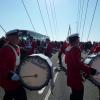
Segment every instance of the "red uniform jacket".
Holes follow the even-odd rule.
[[[52,55],[53,47],[52,43],[50,42],[49,42],[46,47],[45,52],[45,53],[47,56],[51,56]]]
[[[8,47],[6,46],[0,49],[0,86],[4,88],[5,90],[10,91],[14,90],[18,88],[20,88],[21,85],[20,82],[16,81],[13,81],[8,78],[10,72],[13,71],[14,71],[15,66],[16,62],[16,57],[14,52],[11,47]]]
[[[65,50],[69,44],[66,42],[64,42],[61,47],[60,50],[61,50],[61,54],[64,53],[65,55]]]
[[[36,47],[37,49],[37,45],[36,41],[32,41],[31,47],[33,47],[29,50],[28,55],[34,54],[35,52]]]
[[[96,53],[100,52],[100,46],[96,46],[94,50],[94,53]]]
[[[67,50],[66,53],[65,57],[65,61],[67,65],[67,82],[68,86],[69,86],[74,89],[79,90],[83,88],[83,83],[82,85],[83,80],[81,75],[81,71],[83,71],[88,74],[92,73],[91,72],[91,71],[90,67],[89,67],[82,62],[81,61],[81,54],[80,50],[78,46],[73,46],[75,47],[68,46],[66,50]]]

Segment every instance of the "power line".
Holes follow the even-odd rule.
[[[24,8],[26,12],[31,24],[34,30],[35,31],[36,31],[31,19],[30,15],[29,14],[25,4],[23,0],[21,0]]]
[[[87,14],[88,8],[89,0],[87,2],[87,4],[85,14],[85,16],[83,26],[81,38],[81,42],[82,40],[83,34],[85,25]]]
[[[45,23],[43,17],[42,13],[40,8],[39,1],[37,0],[37,2],[40,13],[42,20],[45,30],[45,31],[47,35],[47,31]]]
[[[1,26],[3,25],[0,25],[1,29],[6,33],[5,29]]]
[[[46,0],[45,1],[46,9],[48,17],[50,28],[52,35],[53,40],[54,38],[52,29],[51,22],[48,10],[47,4]]]
[[[92,26],[95,14],[98,2],[98,0],[96,2],[96,4],[94,10],[94,11],[91,22],[88,35],[87,38],[87,42],[91,31]]]

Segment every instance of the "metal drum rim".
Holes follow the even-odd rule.
[[[20,63],[18,70],[18,72],[20,79],[21,82],[24,87],[30,90],[39,90],[43,88],[44,86],[48,85],[49,82],[51,77],[51,72],[51,68],[45,59],[43,59],[40,57],[36,55],[37,56],[29,56]],[[35,86],[33,87],[28,85],[24,82],[23,81],[23,80],[20,75],[19,73],[20,73],[21,66],[26,60],[31,59],[34,57],[38,57],[43,60],[44,60],[47,65],[48,65],[48,69],[50,72],[48,72],[48,76],[46,77],[48,77],[45,83],[40,86]]]

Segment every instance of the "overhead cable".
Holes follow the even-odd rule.
[[[93,22],[96,10],[98,2],[98,0],[96,2],[96,3],[93,14],[90,26],[87,38],[87,42],[88,41],[89,35],[90,35]]]
[[[53,12],[51,1],[52,0],[49,0],[51,12],[54,25],[55,32],[56,34],[56,30],[55,21],[54,17]]]
[[[80,20],[79,29],[79,33],[80,33],[82,20],[83,12],[84,4],[84,0],[83,0],[82,7],[81,15],[80,16]]]
[[[52,35],[53,41],[54,39],[53,33],[52,29],[51,22],[48,10],[47,4],[46,0],[45,1],[46,9],[48,17],[50,28]]]
[[[58,25],[57,20],[55,7],[54,0],[52,0],[53,4],[54,14],[56,23],[56,27],[58,31],[58,26],[57,28]]]
[[[80,13],[81,4],[81,0],[78,0],[78,4],[77,17],[77,22],[76,29],[76,33],[80,32],[78,31],[79,29],[79,25]]]
[[[25,4],[23,0],[21,0],[24,8],[26,12],[31,24],[34,30],[35,31],[36,31],[31,19],[30,15],[29,14]]]
[[[82,40],[84,31],[85,23],[86,21],[88,8],[89,0],[87,2],[86,8],[84,21],[83,26],[81,38],[81,42]]]
[[[40,13],[42,20],[45,30],[45,31],[48,36],[46,27],[43,17],[40,6],[39,1],[37,0],[37,2]]]
[[[3,25],[0,25],[1,29],[6,33],[5,29],[1,26]]]

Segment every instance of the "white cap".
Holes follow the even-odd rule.
[[[6,36],[9,36],[14,35],[19,36],[19,32],[21,32],[17,29],[13,29],[15,30],[8,31],[6,34]]]
[[[75,34],[72,34],[68,37],[77,37],[75,36],[79,37],[79,34],[77,33],[73,33]]]
[[[79,34],[77,33],[73,33],[75,34],[72,34],[66,38],[68,39],[66,40],[70,41],[70,40],[75,38],[79,38]]]

